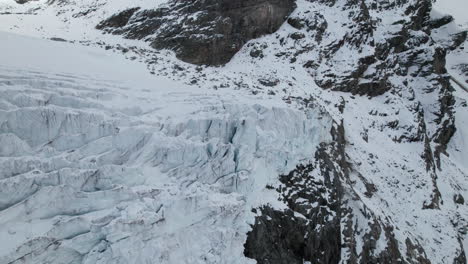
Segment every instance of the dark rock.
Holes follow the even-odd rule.
[[[250,52],[250,56],[254,58],[263,58],[264,56],[262,50],[255,49]]]
[[[341,245],[340,209],[341,185],[339,178],[341,170],[335,166],[337,159],[341,159],[342,155],[330,153],[333,149],[342,149],[338,145],[342,138],[338,134],[341,129],[337,126],[332,132],[335,136],[335,143],[330,145],[322,144],[316,155],[316,164],[299,165],[287,175],[280,176],[281,185],[278,191],[290,209],[279,211],[266,207],[262,207],[260,216],[257,216],[254,224],[245,244],[245,255],[256,260],[258,264],[267,263],[296,263],[301,264],[305,261],[311,261],[315,263],[339,263],[340,259]],[[313,176],[315,170],[320,171],[323,177]]]
[[[298,18],[290,18],[287,20],[288,24],[297,29],[303,29],[306,25],[306,21],[304,19]]]
[[[402,263],[401,258],[401,253],[398,247],[398,242],[395,238],[392,227],[383,224],[371,214],[371,215],[367,217],[373,218],[374,223],[370,224],[370,231],[364,235],[364,241],[363,250],[360,263],[386,263],[397,264]],[[379,238],[385,234],[387,241],[386,249],[378,254],[373,254],[377,247],[376,245]]]
[[[443,74],[447,73],[447,71],[445,67],[446,63],[445,56],[446,58],[446,50],[442,48],[436,48],[435,51],[433,58],[433,72],[437,74]]]
[[[16,3],[20,4],[24,4],[28,2],[35,1],[39,1],[37,0],[15,0]]]
[[[346,160],[345,149],[346,144],[343,125],[334,124],[331,132],[334,142],[321,144],[315,155],[315,163],[306,165],[299,165],[287,175],[280,176],[281,185],[277,190],[280,194],[281,199],[287,204],[288,209],[280,211],[267,206],[261,207],[255,211],[257,215],[252,230],[248,234],[244,252],[246,256],[254,259],[260,264],[269,263],[303,263],[307,261],[315,263],[403,263],[401,254],[391,226],[382,223],[360,200],[359,196],[350,189],[345,187],[351,169]],[[361,234],[362,230],[355,226],[354,213],[360,213],[363,209],[365,213],[361,217],[367,218],[369,227],[365,234]],[[376,243],[384,233],[387,244],[385,250],[376,253]],[[357,244],[356,240],[357,236],[362,236],[363,243],[360,256],[357,255]],[[418,248],[416,257],[425,256],[424,250]],[[353,209],[351,204],[359,203],[358,208]],[[347,259],[341,259],[343,250]]]
[[[318,12],[308,12],[305,14],[299,14],[294,17],[290,17],[288,20],[288,24],[297,29],[300,30],[304,29],[308,32],[315,32],[315,41],[320,42],[328,26],[328,24],[323,15]],[[298,33],[292,33],[295,34],[300,34]],[[291,38],[295,39],[294,37]]]
[[[263,50],[257,47],[254,47],[250,52],[250,56],[254,58],[262,58],[264,57]]]
[[[455,203],[463,205],[464,203],[464,198],[461,194],[458,194],[454,195],[454,201]]]
[[[463,242],[462,238],[459,237],[458,239],[459,241],[459,245],[460,249],[458,253],[457,254],[454,259],[453,264],[466,264],[467,262],[466,255],[464,249]]]
[[[312,61],[308,61],[302,66],[305,68],[317,69],[319,66],[316,62]]]
[[[428,21],[428,26],[432,29],[440,28],[441,27],[453,21],[454,19],[452,16],[448,15],[447,15],[440,18]]]
[[[331,72],[325,75],[326,78],[316,80],[317,85],[325,89],[331,89],[335,91],[348,92],[352,93],[354,95],[361,95],[376,96],[381,95],[388,91],[391,87],[391,85],[388,81],[388,76],[384,73],[377,74],[369,78],[364,75],[369,66],[376,62],[375,56],[368,56],[360,59],[356,69],[349,72],[345,75],[338,76]]]
[[[258,81],[263,85],[265,86],[272,87],[278,85],[280,81],[277,79],[259,79]]]
[[[299,166],[288,175],[281,176],[281,180],[284,184],[279,191],[291,209],[280,211],[267,207],[260,208],[261,215],[257,216],[252,231],[248,233],[248,237],[245,246],[245,255],[256,260],[258,264],[267,263],[294,263],[301,264],[305,261],[317,261],[313,263],[338,263],[340,259],[341,242],[340,237],[340,222],[336,214],[339,209],[337,190],[330,179],[324,182],[309,176],[310,172],[316,168],[311,165],[306,166]],[[306,203],[298,203],[297,199],[304,199]],[[306,219],[297,216],[297,213],[304,215]],[[313,203],[318,203],[318,207],[311,207]],[[300,181],[305,181],[305,185],[301,185]],[[328,190],[323,185],[332,187]],[[290,195],[295,190],[297,194]]]
[[[460,64],[456,66],[458,70],[459,70],[466,76],[468,76],[468,65],[467,63],[463,63],[461,64]]]
[[[406,255],[408,262],[409,263],[430,264],[432,264],[431,263],[427,257],[425,252],[421,245],[418,243],[413,243],[408,237],[405,242],[406,244],[407,250]]]
[[[445,152],[449,143],[456,131],[455,121],[455,117],[453,108],[455,104],[455,99],[452,93],[454,89],[451,85],[449,76],[442,75],[435,79],[440,89],[438,103],[439,101],[439,107],[438,112],[435,113],[437,117],[435,120],[436,124],[438,124],[438,128],[436,132],[432,137],[433,141],[438,144],[437,145],[434,151],[434,154],[439,171],[441,169],[440,154],[449,155]],[[439,71],[446,72],[445,65],[445,58],[443,61],[443,68]]]
[[[63,42],[67,42],[68,41],[62,38],[57,37],[53,37],[49,39],[53,41]]]
[[[178,71],[183,71],[186,69],[177,64],[176,63],[173,67],[173,69],[177,70]]]
[[[425,27],[427,23],[426,22],[430,20],[430,13],[432,6],[432,1],[422,0],[417,0],[409,6],[405,12],[405,14],[410,16],[411,20],[411,21],[408,26],[410,29],[415,30],[421,30]]]
[[[291,210],[281,211],[277,211],[267,206],[260,208],[260,216],[256,217],[253,230],[248,233],[248,238],[244,246],[244,255],[255,260],[260,264],[266,263],[271,264],[302,264],[303,262],[306,246],[304,236],[306,223],[305,219],[297,218]]]
[[[131,8],[114,15],[107,19],[99,23],[96,27],[97,29],[114,28],[119,28],[125,26],[133,15],[135,15],[133,14],[141,8],[137,7],[134,7],[136,8]]]
[[[96,9],[98,8],[89,8],[91,9],[87,9],[83,11],[81,11],[72,15],[73,18],[83,17],[88,15],[98,10]],[[52,2],[50,1],[47,3],[52,4]]]
[[[136,12],[133,8],[113,16],[99,24],[97,28],[113,34],[121,34],[128,38],[135,39],[144,39],[151,42],[151,46],[157,49],[169,49],[175,51],[177,57],[183,61],[195,64],[220,65],[227,63],[242,47],[247,41],[276,31],[283,23],[296,6],[294,0],[242,0],[238,1],[220,0],[203,0],[177,1],[173,0],[166,5],[155,10],[144,10]]]
[[[452,36],[452,44],[450,45],[450,49],[453,50],[461,46],[467,39],[468,35],[468,31],[464,31],[457,33]]]
[[[295,40],[297,40],[305,38],[305,35],[304,34],[299,32],[296,32],[292,34],[291,33],[290,37]]]

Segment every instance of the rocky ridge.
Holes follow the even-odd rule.
[[[144,39],[151,42],[151,46],[157,49],[170,49],[174,51],[179,59],[193,64],[220,65],[227,63],[242,47],[248,41],[266,34],[274,33],[283,23],[296,6],[294,0],[259,0],[224,1],[211,0],[209,1],[171,1],[163,7],[152,10],[141,10],[137,7],[125,10],[99,23],[96,28],[112,34],[121,34],[130,39]]]

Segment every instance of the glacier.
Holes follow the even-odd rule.
[[[267,184],[275,184],[276,175],[289,171],[299,162],[309,159],[320,142],[329,140],[331,118],[321,115],[314,108],[305,112],[291,109],[283,102],[272,99],[259,100],[246,96],[235,95],[227,102],[228,91],[193,90],[183,86],[164,87],[165,78],[152,76],[146,71],[122,74],[120,69],[133,67],[123,57],[107,55],[95,48],[76,48],[69,44],[55,43],[3,33],[0,37],[2,44],[1,60],[0,163],[0,217],[2,242],[0,263],[34,263],[143,263],[156,260],[161,263],[218,263],[230,258],[230,263],[245,263],[245,259],[231,258],[242,254],[245,235],[253,216],[249,208],[265,202],[277,202],[273,191],[266,189]],[[21,57],[28,59],[41,55],[33,63],[14,61]],[[70,56],[77,70],[69,71]],[[36,48],[22,50],[21,44]],[[127,77],[136,83],[126,84]],[[155,90],[153,83],[159,84]]]

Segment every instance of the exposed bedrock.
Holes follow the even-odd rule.
[[[34,1],[38,1],[36,0],[15,0],[16,3],[20,4],[24,4],[28,2]]]
[[[130,39],[144,39],[150,42],[153,48],[160,49],[169,49],[174,51],[179,59],[189,63],[211,65],[221,65],[227,63],[242,47],[249,40],[274,32],[284,23],[288,16],[296,7],[294,0],[246,0],[234,1],[224,0],[220,1],[216,0],[192,0],[190,1],[171,1],[166,5],[154,10],[141,10],[134,8],[123,11],[101,22],[96,28],[112,34],[121,34]]]
[[[281,185],[276,189],[280,195],[280,200],[287,205],[287,209],[276,209],[268,205],[252,210],[257,215],[246,240],[244,253],[247,257],[255,259],[259,264],[288,263],[327,263],[431,263],[428,259],[425,251],[416,238],[407,237],[405,241],[398,241],[394,233],[395,227],[385,219],[375,214],[349,184],[349,175],[353,170],[346,159],[344,129],[342,125],[335,124],[330,131],[335,142],[327,143],[322,143],[316,152],[314,162],[306,165],[299,165],[288,174],[280,176]],[[368,194],[372,197],[373,190]]]
[[[339,263],[342,244],[340,222],[341,212],[342,186],[339,179],[344,171],[338,165],[343,156],[340,140],[338,134],[335,142],[327,144],[323,143],[318,149],[315,155],[315,162],[307,165],[300,165],[288,174],[280,176],[281,185],[277,190],[280,194],[280,199],[287,204],[288,210],[279,210],[266,206],[254,210],[257,216],[246,241],[244,254],[248,257],[255,259],[259,263],[304,263],[304,261],[315,261],[312,263]],[[331,131],[339,133],[341,126],[334,126]]]

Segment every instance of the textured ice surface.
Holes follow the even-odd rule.
[[[152,76],[143,69],[142,74],[127,61],[90,48],[76,48],[72,45],[32,39],[1,33],[2,50],[0,56],[0,191],[0,235],[2,239],[0,250],[0,263],[72,263],[76,262],[91,263],[246,263],[248,259],[240,258],[251,215],[250,206],[275,200],[275,195],[268,195],[267,184],[275,180],[278,174],[287,172],[302,160],[311,158],[318,143],[327,140],[332,119],[319,115],[315,110],[305,111],[293,110],[280,100],[257,100],[240,94],[224,101],[229,92],[188,88],[181,84],[171,84],[164,78]],[[121,69],[130,69],[131,73],[121,73]]]

